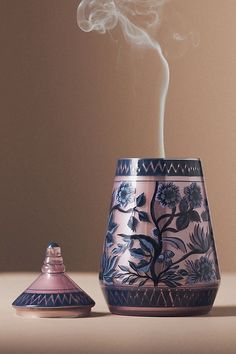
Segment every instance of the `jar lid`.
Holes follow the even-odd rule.
[[[12,304],[18,314],[23,316],[38,317],[75,317],[88,315],[95,303],[91,297],[85,292],[66,274],[60,246],[54,242],[50,242],[46,250],[46,254],[41,273],[38,277]]]

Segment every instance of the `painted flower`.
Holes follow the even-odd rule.
[[[209,232],[205,232],[203,227],[199,227],[201,226],[199,224],[195,225],[192,235],[191,233],[190,236],[190,241],[192,242],[187,244],[191,251],[195,252],[196,253],[206,253],[210,248],[212,244],[212,240],[211,236]]]
[[[176,206],[179,202],[181,198],[179,190],[179,188],[171,182],[169,183],[163,183],[159,184],[157,192],[156,199],[157,200],[159,201],[161,206],[164,207],[168,207],[172,209],[176,207]]]
[[[133,202],[134,201],[134,197],[135,189],[130,182],[122,182],[122,183],[119,187],[117,193],[116,198],[118,202],[122,207],[126,207],[128,204]]]
[[[164,263],[166,267],[170,266],[172,263],[172,258],[173,258],[175,254],[170,250],[166,250],[162,252],[158,258],[157,262],[158,261],[160,263]]]
[[[184,193],[189,203],[192,208],[196,208],[201,207],[202,201],[203,197],[202,199],[201,188],[194,182],[190,184],[190,186],[184,188]]]
[[[216,273],[214,268],[213,261],[206,257],[202,256],[201,258],[194,261],[188,260],[185,262],[186,266],[186,270],[188,271],[188,275],[187,279],[189,283],[205,282],[209,282],[216,279]]]

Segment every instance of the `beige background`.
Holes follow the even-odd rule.
[[[0,102],[1,121],[0,132],[0,233],[0,271],[25,270],[39,270],[46,244],[51,239],[62,244],[68,270],[97,270],[105,231],[116,158],[124,156],[155,156],[155,98],[160,69],[157,58],[150,53],[140,52],[124,43],[118,31],[111,35],[85,34],[78,29],[75,16],[78,1],[72,0],[0,0],[0,7]],[[175,56],[169,47],[169,57],[171,69],[171,81],[166,112],[165,134],[167,156],[199,156],[203,160],[221,269],[227,271],[235,270],[236,260],[235,253],[236,241],[234,224],[236,208],[235,174],[236,170],[235,158],[236,108],[235,102],[236,82],[236,25],[235,20],[236,0],[176,0],[171,2],[188,23],[199,32],[200,44],[198,48],[192,48],[182,57]],[[165,34],[162,30],[160,39],[165,46]]]

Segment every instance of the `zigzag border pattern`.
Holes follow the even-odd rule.
[[[26,306],[43,308],[52,307],[79,306],[94,306],[95,303],[88,295],[81,292],[61,293],[52,294],[44,293],[30,293],[24,292],[13,302],[12,306],[25,307]]]
[[[201,162],[198,160],[177,160],[155,159],[139,159],[141,160],[133,159],[119,159],[117,165],[116,176],[203,176],[202,171]]]
[[[165,289],[155,288],[148,288],[124,289],[112,287],[104,287],[103,291],[109,305],[112,306],[145,307],[191,307],[208,306],[213,304],[218,288],[205,288],[193,289],[189,288],[185,289],[177,288],[169,288]]]

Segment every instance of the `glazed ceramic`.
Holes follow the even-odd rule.
[[[112,313],[127,315],[148,315],[152,316],[167,315],[190,315],[205,314],[211,309],[218,289],[220,278],[211,222],[201,163],[199,159],[118,159],[107,230],[101,264],[100,281],[109,308]]]
[[[65,268],[61,254],[61,249],[57,243],[50,242],[46,250],[46,255],[41,273],[38,277],[12,304],[18,315],[26,317],[81,317],[89,315],[91,310],[95,303],[65,272]]]

